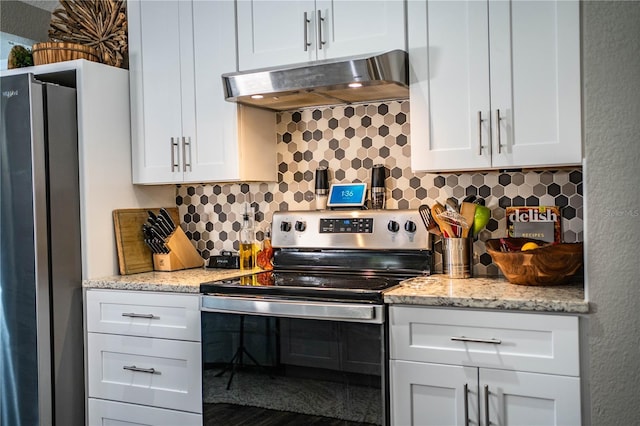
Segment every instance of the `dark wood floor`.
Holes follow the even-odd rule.
[[[314,416],[282,411],[272,410],[248,406],[242,406],[230,404],[204,404],[204,426],[375,426],[368,423],[360,423],[318,416]]]

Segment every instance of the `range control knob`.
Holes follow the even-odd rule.
[[[280,230],[283,232],[290,232],[291,228],[291,224],[290,222],[282,221],[280,225]]]
[[[413,221],[409,220],[405,222],[404,227],[405,231],[409,232],[410,233],[415,233],[417,228],[416,229],[416,225]]]
[[[390,232],[397,233],[399,230],[399,226],[398,222],[394,221],[395,220],[390,220],[387,227]]]
[[[306,230],[306,222],[302,221],[296,221],[295,226],[295,230],[299,232],[302,232]]]

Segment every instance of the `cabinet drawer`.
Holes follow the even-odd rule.
[[[186,294],[121,291],[99,290],[88,290],[86,294],[87,332],[94,332],[120,334],[147,337],[157,337],[171,339],[201,341],[200,323],[199,295],[193,294]]]
[[[578,318],[574,316],[477,311],[391,306],[390,311],[391,359],[440,363],[579,376]]]
[[[199,414],[188,413],[157,408],[102,400],[90,398],[88,401],[88,426],[104,425],[169,426],[181,425],[182,426],[202,426],[202,416]]]
[[[201,362],[201,343],[94,333],[88,333],[87,346],[89,397],[106,399],[179,410],[201,413],[202,409]]]

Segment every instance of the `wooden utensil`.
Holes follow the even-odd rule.
[[[460,214],[462,215],[468,226],[462,228],[462,237],[467,238],[470,232],[473,227],[476,204],[469,202],[462,202],[461,207]]]
[[[447,238],[454,237],[455,235],[450,225],[445,221],[438,216],[445,211],[445,207],[440,203],[436,202],[431,209],[431,213],[433,218],[438,225],[444,237]]]
[[[428,205],[421,205],[418,210],[428,232],[437,235],[441,235],[441,232],[437,224],[433,218],[431,214],[431,210]]]

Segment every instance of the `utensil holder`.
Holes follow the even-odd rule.
[[[472,275],[471,262],[473,258],[473,238],[443,238],[443,273],[450,278],[470,278]]]
[[[159,271],[173,271],[201,267],[205,264],[203,259],[180,227],[179,227],[166,239],[165,244],[171,251],[167,254],[153,254],[153,258],[154,270]]]

